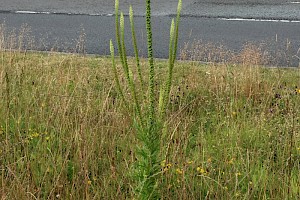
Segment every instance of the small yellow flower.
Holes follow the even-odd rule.
[[[40,134],[36,132],[31,135],[33,138],[39,137]]]
[[[170,164],[169,162],[166,166],[166,168],[171,168],[172,166],[171,162]]]
[[[212,162],[212,159],[210,158],[208,158],[207,162],[210,163]]]
[[[237,175],[235,176],[241,176],[241,173],[239,172],[235,174]]]
[[[297,90],[296,90],[299,95],[300,93],[300,89],[299,89]]]
[[[92,184],[92,181],[90,180],[88,180],[87,184],[90,185]]]
[[[233,158],[227,162],[229,163],[227,164],[233,164],[234,162],[234,158]]]
[[[176,171],[177,174],[183,174],[183,170],[179,168],[177,168]]]
[[[195,162],[193,161],[188,161],[187,164],[193,164]]]
[[[166,166],[166,160],[164,160],[161,162],[161,166],[164,167]]]
[[[163,172],[165,172],[169,170],[171,168],[172,164],[170,163],[166,164],[163,164],[162,168],[163,166]]]
[[[197,171],[202,174],[205,174],[206,171],[202,168],[201,167],[197,167]]]

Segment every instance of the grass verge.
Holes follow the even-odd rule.
[[[110,59],[83,56],[2,51],[0,55],[0,126],[0,199],[122,199],[134,197],[131,177],[131,167],[136,159],[136,130],[131,117],[135,113],[129,113],[127,108],[134,104],[124,104],[116,89],[111,63]],[[300,155],[299,127],[300,73],[299,69],[268,68],[253,66],[238,66],[210,64],[206,65],[190,62],[181,62],[176,64],[169,105],[165,116],[167,120],[166,135],[161,141],[162,155],[167,155],[161,164],[160,195],[166,199],[298,199],[300,195],[299,169]],[[158,92],[160,87],[165,82],[168,66],[167,62],[154,60],[157,67],[155,86]],[[122,68],[118,59],[117,69],[126,100],[131,102],[130,88],[126,87],[126,77],[121,75]],[[147,60],[140,60],[141,72],[145,81],[148,76]],[[145,85],[137,84],[136,91],[147,91],[147,80]],[[147,109],[147,102],[140,102],[142,112]],[[155,102],[159,102],[159,94],[155,94]],[[129,64],[134,65],[134,59],[128,59]],[[139,82],[138,77],[132,81]]]

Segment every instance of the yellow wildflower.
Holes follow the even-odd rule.
[[[169,162],[166,166],[166,168],[171,168],[172,164],[170,163]]]
[[[39,137],[39,133],[36,132],[32,134],[31,135],[32,138],[36,138]]]
[[[206,172],[203,168],[199,167],[197,167],[197,171],[202,174],[205,174]]]
[[[164,167],[166,166],[166,160],[164,160],[161,162],[161,166]]]
[[[182,170],[179,168],[177,168],[176,171],[177,174],[183,174],[183,170]]]
[[[188,161],[187,164],[193,164],[195,162],[193,161]]]
[[[161,163],[163,170],[163,172],[165,172],[169,170],[171,168],[172,164],[171,163],[165,164],[165,162],[163,163]]]
[[[92,184],[92,181],[90,180],[88,180],[87,184],[90,185]]]
[[[234,162],[234,158],[233,158],[227,162],[229,163],[227,164],[233,164]]]

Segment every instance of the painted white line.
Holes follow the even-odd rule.
[[[260,22],[275,22],[290,23],[300,23],[300,21],[296,20],[279,20],[263,19],[253,19],[237,18],[218,18],[219,20],[230,21],[245,21]]]
[[[43,12],[29,11],[15,11],[15,13],[20,14],[52,14],[49,12]]]
[[[69,13],[57,12],[52,12],[36,11],[11,11],[11,13],[22,14],[58,14],[73,15],[81,15],[96,16],[107,16],[109,17],[115,15],[111,13],[107,14],[99,14],[95,13],[89,14],[79,13],[75,13],[67,12]]]
[[[300,4],[300,2],[290,2],[290,4]]]
[[[14,13],[27,14],[37,14],[37,12],[29,11],[17,11]]]
[[[300,23],[300,20],[283,20],[285,19],[279,20],[266,19],[262,19],[244,18],[215,18],[219,20],[230,21],[242,21],[259,22],[273,22],[290,23]],[[79,13],[76,14],[72,13],[60,13],[52,12],[34,11],[14,11],[14,13],[19,14],[58,14],[75,15],[82,15]],[[93,13],[95,14],[88,14],[86,15],[93,16],[105,16],[110,17],[115,15],[111,13],[107,14],[99,14]],[[300,5],[300,2],[299,3]]]

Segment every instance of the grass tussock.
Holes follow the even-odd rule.
[[[39,53],[29,53],[11,50],[0,52],[0,193],[1,199],[123,199],[133,197],[132,167],[136,159],[137,134],[131,116],[135,114],[128,112],[134,104],[124,104],[117,91],[110,59],[82,56]],[[159,193],[163,199],[300,199],[300,179],[299,175],[300,163],[299,117],[300,107],[300,69],[267,68],[252,66],[217,64],[202,65],[190,62],[179,62],[174,69],[170,101],[165,116],[167,120],[165,135],[161,138],[162,155],[167,155],[160,165]],[[167,78],[161,75],[166,74],[168,63],[163,61],[155,61],[157,69],[155,86],[158,90]],[[145,60],[140,60],[141,72],[146,85],[137,84],[136,91],[146,91],[148,73]],[[119,74],[120,84],[124,87],[123,94],[128,103],[133,101],[130,89],[126,87],[126,77]],[[142,111],[147,109],[147,102],[142,101],[143,97],[138,97]],[[116,59],[117,71],[121,72],[120,60]],[[134,59],[128,59],[129,66],[134,66]],[[138,83],[140,78],[136,76],[132,80]],[[155,102],[159,101],[159,94],[155,94]],[[133,74],[139,74],[138,70],[133,67]]]
[[[276,66],[297,67],[299,63],[299,51],[294,51],[293,49],[298,49],[298,47],[295,48],[288,39],[284,40],[281,37],[279,41],[276,35],[276,40],[269,40],[257,42],[247,42],[238,50],[233,50],[229,48],[225,45],[221,43],[210,42],[199,40],[185,43],[183,47],[180,51],[180,60],[189,60],[205,62],[214,63],[226,63],[246,65]]]

